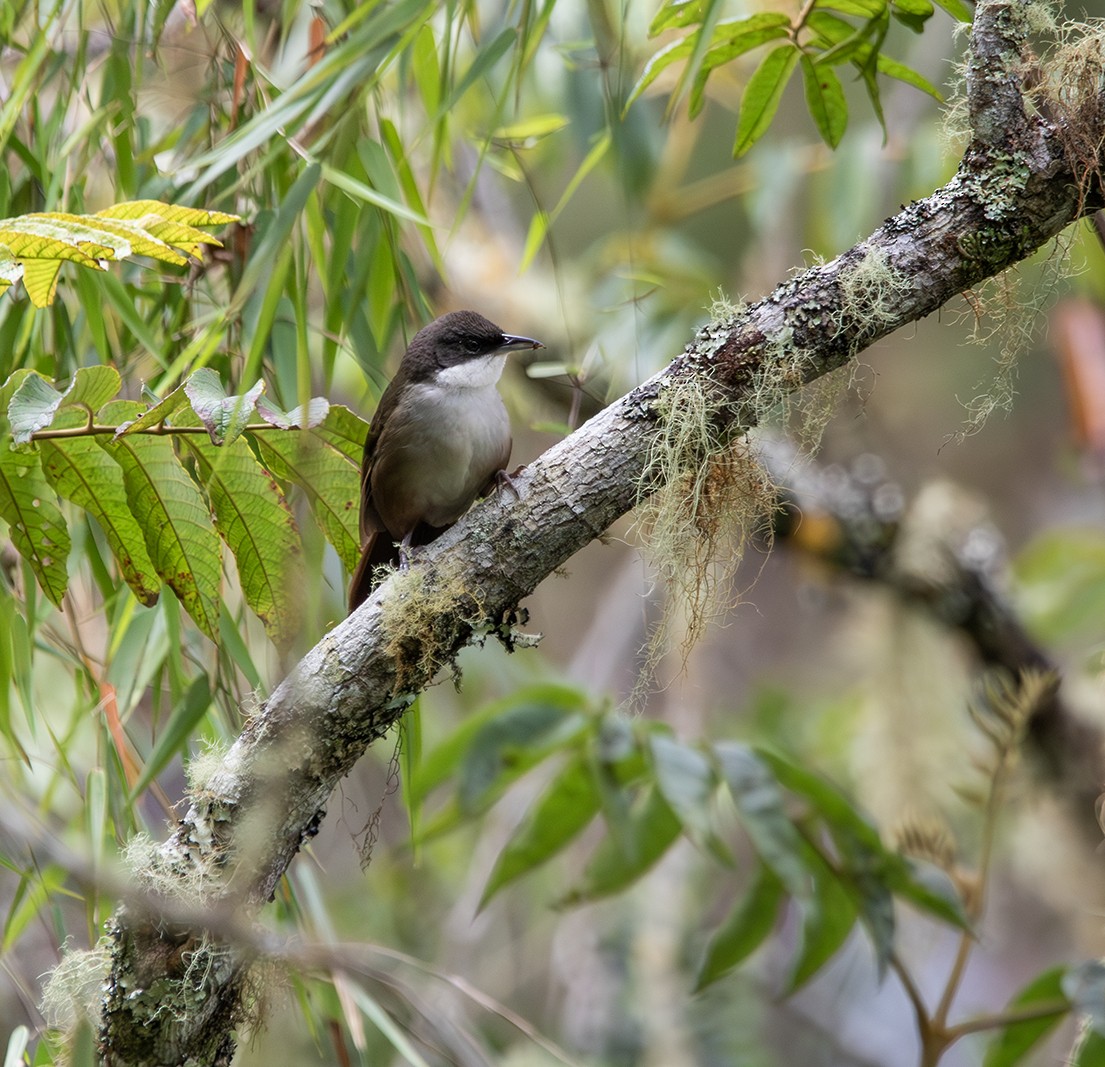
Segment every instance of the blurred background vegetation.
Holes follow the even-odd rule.
[[[515,422],[515,462],[527,462],[589,414],[675,357],[718,296],[754,300],[801,266],[844,250],[903,203],[929,193],[953,174],[958,146],[933,99],[904,82],[882,81],[886,136],[856,82],[843,78],[850,123],[836,152],[824,144],[794,83],[766,137],[736,162],[732,154],[735,109],[756,57],[715,70],[697,118],[669,102],[676,66],[625,109],[647,59],[670,38],[649,39],[654,5],[591,1],[146,3],[14,0],[0,9],[0,216],[95,209],[143,197],[233,212],[244,220],[220,233],[225,247],[189,269],[123,263],[102,274],[64,269],[55,303],[36,311],[19,288],[0,298],[0,381],[22,367],[63,382],[82,366],[115,365],[131,398],[168,391],[199,366],[213,367],[230,391],[259,379],[286,410],[318,394],[368,417],[408,338],[436,313],[466,306],[547,344],[538,364],[510,367],[503,386]],[[405,744],[379,743],[333,799],[319,835],[291,871],[265,921],[303,943],[348,948],[347,965],[278,965],[266,981],[265,1023],[243,1043],[238,1061],[311,1063],[913,1065],[921,1054],[917,1022],[898,974],[881,977],[869,936],[849,925],[832,960],[785,998],[801,923],[789,910],[745,966],[693,994],[709,934],[749,886],[748,847],[730,824],[720,830],[737,859],[730,867],[684,838],[624,894],[574,908],[565,904],[603,833],[595,824],[548,864],[478,906],[495,859],[563,757],[547,733],[509,735],[490,767],[464,746],[464,726],[532,707],[572,708],[597,726],[666,723],[682,741],[741,739],[768,746],[836,782],[870,814],[889,844],[902,823],[939,820],[967,882],[995,836],[979,932],[956,1003],[961,1015],[997,1010],[1045,968],[1101,954],[1103,899],[1095,811],[1065,803],[1059,788],[1012,768],[995,805],[983,802],[997,772],[966,706],[979,698],[983,664],[967,639],[878,583],[853,578],[788,539],[750,552],[735,580],[736,603],[683,663],[674,655],[641,687],[642,650],[663,606],[630,516],[546,583],[526,604],[542,646],[510,656],[492,645],[463,654],[461,686],[444,681],[423,696]],[[1092,228],[1080,225],[1044,256],[864,353],[861,367],[778,422],[828,419],[816,463],[828,479],[880,489],[881,516],[895,526],[918,500],[943,492],[939,526],[962,524],[1033,641],[1059,666],[1070,714],[1101,723],[1105,574],[1102,397],[1084,384],[1105,362],[1094,301],[1105,299],[1105,260]],[[6,543],[0,580],[0,797],[12,816],[0,825],[0,1031],[43,1064],[62,1054],[41,1013],[42,979],[69,950],[94,945],[117,902],[108,877],[97,893],[64,857],[109,873],[137,833],[160,838],[184,792],[186,759],[226,745],[290,664],[243,605],[228,571],[219,644],[201,635],[169,592],[147,609],[117,577],[96,525],[73,511],[69,595],[57,611]],[[294,654],[311,646],[343,615],[345,572],[301,500],[294,500],[306,557]],[[924,998],[940,1000],[962,941],[955,928],[900,908],[895,949]],[[950,96],[964,39],[940,10],[920,35],[894,22],[883,47]],[[940,1063],[982,1063],[989,1034],[966,1036]],[[975,397],[1001,397],[1015,381],[1016,402],[975,426]],[[1071,1023],[1042,1057],[1071,1049]],[[731,15],[795,8],[731,4]]]

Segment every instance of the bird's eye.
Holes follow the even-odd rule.
[[[477,338],[471,337],[466,337],[463,342],[463,346],[468,353],[475,354],[481,350],[481,343]]]

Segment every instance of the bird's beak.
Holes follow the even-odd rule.
[[[525,336],[505,334],[502,344],[498,347],[498,351],[510,350],[540,349],[546,347],[539,341]]]

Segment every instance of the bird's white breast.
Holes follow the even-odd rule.
[[[485,357],[439,372],[435,381],[410,385],[377,448],[382,461],[372,473],[377,506],[389,511],[391,502],[402,499],[401,514],[382,515],[390,530],[401,529],[414,518],[433,526],[447,526],[458,519],[508,458],[511,434],[508,415],[495,385],[501,375],[506,355]]]

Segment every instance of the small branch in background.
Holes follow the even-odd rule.
[[[783,440],[766,438],[763,457],[776,483],[788,486],[781,494],[782,511],[775,527],[776,537],[852,576],[881,584],[967,638],[980,664],[1019,678],[1024,672],[1058,673],[1054,658],[1029,635],[1001,590],[1006,583],[1005,543],[978,498],[947,482],[930,483],[907,503],[899,486],[882,473],[881,463],[868,463],[853,471],[796,461],[793,447]],[[1105,778],[1105,738],[1097,727],[1075,714],[1056,686],[1038,705],[1027,727],[1026,743],[1041,779],[1069,805],[1079,826],[1098,842],[1101,834],[1093,812]]]

